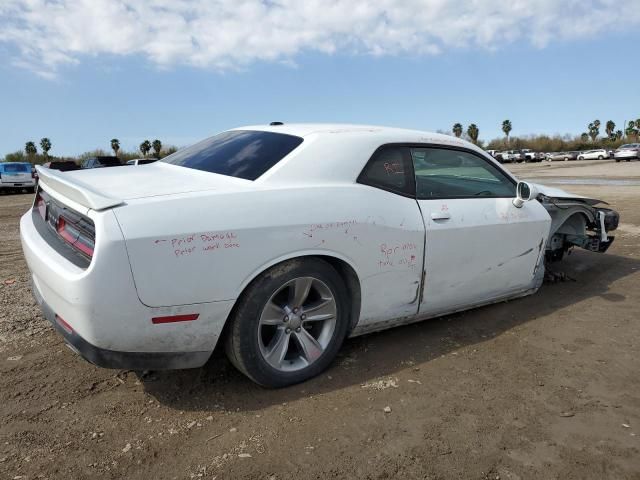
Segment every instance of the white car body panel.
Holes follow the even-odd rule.
[[[227,194],[223,196],[207,195],[191,195],[164,202],[162,198],[156,199],[163,207],[149,212],[148,223],[140,224],[139,219],[147,209],[147,204],[131,202],[128,208],[114,211],[124,233],[139,296],[144,304],[156,306],[236,299],[248,283],[258,274],[270,266],[286,259],[307,255],[327,255],[343,259],[355,270],[361,281],[363,322],[417,313],[416,293],[419,287],[424,231],[419,211],[411,199],[369,187],[355,184],[351,186],[332,186],[312,188],[295,188]],[[326,197],[331,197],[341,209],[326,209]],[[290,210],[278,210],[278,205],[291,201]],[[397,251],[390,255],[385,251],[404,247],[404,256]],[[199,212],[195,217],[182,215],[187,211]],[[213,225],[225,225],[224,229],[214,229]],[[163,220],[167,217],[173,219],[169,224]],[[405,257],[409,259],[407,263],[399,261]],[[209,278],[213,281],[192,281]],[[295,205],[310,207],[296,209]]]
[[[31,210],[21,219],[21,238],[37,296],[86,340],[98,348],[129,352],[212,352],[233,307],[248,284],[269,267],[288,259],[312,255],[330,257],[345,263],[354,271],[360,287],[360,310],[352,335],[534,292],[542,281],[544,248],[550,233],[552,218],[541,202],[531,201],[516,209],[511,198],[474,198],[443,200],[418,200],[358,183],[356,179],[375,150],[382,145],[398,143],[459,147],[475,152],[516,180],[481,149],[456,137],[417,131],[377,127],[340,125],[247,126],[242,130],[262,130],[301,136],[305,142],[253,182],[159,162],[142,167],[93,169],[64,172],[38,168],[41,188],[58,202],[91,219],[95,225],[95,250],[88,269],[77,268],[52,248],[36,230]],[[600,201],[537,185],[538,191],[546,197],[574,202],[586,208]],[[153,316],[199,314],[197,321],[157,325],[151,322]],[[444,222],[436,217],[444,211],[450,218]],[[191,366],[201,366],[202,355]]]
[[[538,202],[526,202],[522,208],[516,208],[511,200],[506,198],[475,198],[471,199],[419,200],[426,223],[426,251],[424,296],[420,308],[421,313],[436,314],[491,299],[532,289],[534,285],[537,271],[542,258],[551,220],[545,208]]]
[[[221,314],[227,315],[234,302],[220,302],[189,306],[152,309],[142,304],[136,295],[126,250],[122,241],[111,241],[100,244],[88,269],[84,270],[68,262],[39,236],[30,220],[31,213],[22,217],[20,226],[23,248],[28,266],[32,274],[33,288],[36,295],[44,298],[54,311],[68,323],[87,341],[102,348],[123,351],[181,351],[186,343],[195,351],[212,351],[222,327],[219,320]],[[89,215],[95,222],[98,235],[104,238],[122,239],[113,211],[101,212],[90,211]],[[200,313],[203,321],[180,325],[164,325],[161,330],[151,323],[151,317],[194,312]],[[104,287],[99,289],[92,288],[97,276]]]

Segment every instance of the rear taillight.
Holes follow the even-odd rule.
[[[94,245],[95,241],[93,235],[82,229],[77,225],[73,223],[68,219],[61,215],[58,219],[56,229],[61,238],[80,252],[90,258],[93,256],[94,250]]]

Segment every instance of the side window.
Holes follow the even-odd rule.
[[[377,150],[371,158],[359,176],[358,182],[364,184],[403,195],[408,196],[414,196],[414,185],[412,174],[411,162],[408,149],[404,147],[396,146],[386,146]]]
[[[516,197],[516,187],[513,181],[488,161],[476,155],[463,151],[433,148],[410,148],[415,173],[417,199],[492,197]]]

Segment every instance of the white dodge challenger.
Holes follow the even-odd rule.
[[[614,239],[608,233],[618,226],[617,212],[593,206],[603,202],[519,181],[480,148],[458,138],[425,132],[377,127],[341,125],[275,125],[230,129],[147,166],[64,172],[38,167],[40,180],[33,208],[22,217],[20,227],[23,250],[32,275],[33,291],[45,314],[72,349],[97,366],[133,369],[177,369],[203,366],[218,343],[223,341],[230,360],[251,379],[264,386],[279,387],[310,379],[328,366],[347,337],[534,293],[543,281],[545,261],[558,260],[573,246],[603,253]]]

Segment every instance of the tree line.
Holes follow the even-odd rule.
[[[597,119],[589,123],[585,131],[577,136],[566,135],[562,136],[536,135],[512,138],[510,134],[513,129],[512,123],[508,118],[501,123],[501,130],[506,135],[502,138],[493,139],[487,143],[479,139],[480,130],[476,124],[472,123],[465,129],[461,123],[456,123],[452,126],[451,133],[458,138],[462,137],[483,148],[497,150],[521,149],[528,148],[538,151],[564,151],[581,150],[595,148],[615,148],[626,142],[640,142],[640,118],[627,122],[623,129],[616,129],[616,123],[612,120],[608,120],[604,125],[605,136],[600,137],[600,130],[602,123]],[[106,156],[108,152],[99,149],[84,153],[76,157],[52,157],[49,153],[52,148],[52,141],[45,136],[39,143],[42,153],[39,154],[35,141],[26,141],[24,151],[17,151],[6,155],[4,161],[28,161],[33,164],[41,164],[53,160],[67,160],[80,161],[93,156]],[[175,146],[164,147],[159,138],[152,141],[145,139],[134,152],[122,152],[119,139],[113,138],[109,143],[114,155],[124,161],[138,158],[141,154],[146,158],[152,150],[154,158],[162,158],[178,150]]]
[[[595,148],[615,148],[626,142],[638,142],[640,138],[640,118],[627,122],[623,129],[616,129],[616,123],[612,120],[608,120],[604,125],[605,136],[600,137],[600,130],[602,123],[597,119],[588,124],[586,131],[577,136],[566,135],[562,136],[534,135],[512,138],[510,135],[513,128],[512,122],[508,119],[504,120],[501,125],[501,130],[506,135],[502,138],[494,139],[485,144],[479,137],[479,127],[473,123],[468,126],[466,131],[461,123],[455,123],[452,127],[451,133],[458,138],[462,137],[484,148],[498,150],[518,149],[527,148],[539,151],[560,151],[581,150]]]
[[[22,162],[27,161],[33,164],[42,164],[50,161],[61,160],[70,160],[78,162],[90,157],[99,156],[108,156],[110,152],[100,149],[93,150],[79,155],[76,157],[58,157],[54,156],[49,153],[53,145],[49,138],[45,137],[40,140],[39,145],[42,153],[40,153],[34,141],[27,141],[23,150],[16,151],[5,156],[4,161],[9,162]],[[139,146],[137,151],[122,151],[119,139],[113,138],[110,142],[110,146],[114,156],[118,157],[123,161],[139,158],[141,153],[143,157],[147,158],[151,151],[153,157],[159,159],[177,151],[177,147],[173,146],[164,146],[160,140],[156,139],[152,141],[145,139]]]

